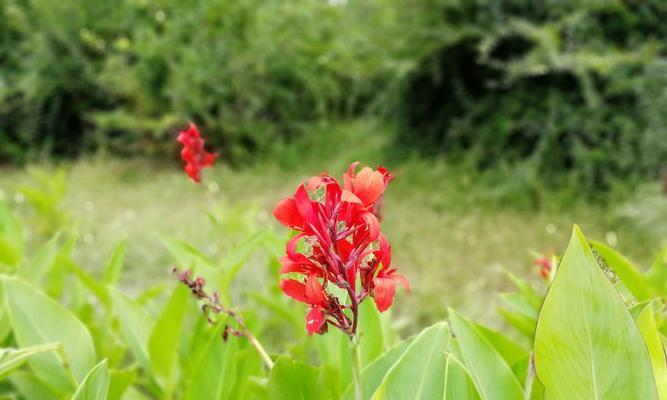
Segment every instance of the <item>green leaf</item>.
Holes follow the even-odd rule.
[[[221,338],[221,329],[216,329],[209,337],[205,344],[205,350],[198,362],[194,370],[193,379],[190,384],[185,398],[193,400],[203,399],[212,400],[221,400],[230,398],[233,391],[236,378],[236,370],[237,366],[235,360],[238,353],[239,339],[244,340],[240,338],[232,338],[226,342]]]
[[[125,342],[132,351],[135,357],[146,373],[150,373],[151,369],[147,345],[149,338],[154,326],[154,322],[149,314],[135,302],[127,297],[116,289],[112,290],[112,297],[117,317],[119,322],[120,332]]]
[[[663,297],[667,297],[667,246],[665,246],[659,253],[655,258],[648,272],[647,273],[647,277],[651,283],[659,292]]]
[[[363,399],[370,399],[382,382],[385,376],[389,370],[394,364],[404,353],[415,338],[410,338],[400,342],[362,369],[361,377],[362,387]],[[342,398],[348,400],[354,400],[354,383],[351,383],[344,392]]]
[[[49,344],[41,345],[18,349],[4,348],[6,349],[0,349],[0,381],[4,379],[9,373],[18,368],[30,357],[34,355],[46,352],[57,351],[60,349],[60,344],[56,343],[51,343]]]
[[[528,350],[514,342],[501,333],[480,324],[472,323],[474,327],[501,356],[505,361],[508,366],[511,366],[528,356]]]
[[[27,265],[21,269],[19,275],[28,281],[35,283],[39,282],[44,275],[48,272],[57,260],[59,252],[58,243],[60,237],[60,233],[58,233],[46,243],[40,247]]]
[[[453,332],[458,340],[463,361],[471,376],[481,398],[486,400],[491,399],[523,399],[523,389],[508,364],[479,329],[450,308],[450,321]]]
[[[119,243],[115,249],[109,264],[105,267],[103,280],[105,284],[109,285],[113,285],[117,284],[119,279],[121,270],[122,270],[125,258],[126,250],[126,243],[124,240]]]
[[[384,337],[383,326],[380,314],[373,301],[364,301],[359,306],[359,324],[358,328],[359,336],[359,349],[362,369],[367,365],[381,355],[384,349]]]
[[[331,385],[328,379],[328,375],[323,369],[310,366],[296,361],[288,357],[284,356],[277,359],[275,364],[269,376],[268,389],[269,398],[273,400],[299,400],[322,399],[331,399]]]
[[[4,250],[10,249],[13,253],[12,256],[20,260],[21,256],[23,252],[24,240],[21,226],[10,210],[6,203],[4,201],[0,201],[0,255],[2,255]]]
[[[262,241],[265,233],[260,231],[254,234],[233,248],[229,254],[222,260],[222,266],[224,271],[220,288],[222,293],[227,293],[230,285],[251,254]]]
[[[5,264],[11,266],[17,266],[21,259],[22,255],[20,251],[13,246],[7,238],[0,236],[0,264]]]
[[[443,398],[444,393],[445,365],[445,352],[447,348],[449,337],[449,330],[445,322],[441,322],[425,329],[417,336],[404,353],[391,368],[374,394],[372,399],[409,399],[414,400]]]
[[[622,300],[598,265],[591,250],[579,228],[575,225],[572,237],[546,298],[538,320],[535,339],[535,368],[540,381],[544,384],[546,398],[579,399],[657,399],[657,392],[648,352],[638,329]]]
[[[71,400],[106,400],[107,398],[109,386],[109,373],[106,360],[103,360],[92,369],[85,378],[77,390]]]
[[[115,370],[111,369],[110,372],[110,378],[108,396],[108,400],[119,400],[124,398],[124,394],[130,385],[135,381],[136,377],[136,369],[126,370]]]
[[[186,286],[178,284],[169,300],[165,305],[162,312],[153,329],[148,342],[148,349],[152,371],[156,374],[160,383],[167,393],[171,393],[175,382],[175,377],[178,358],[177,359],[179,341],[183,333],[183,325],[186,307],[190,292]]]
[[[7,378],[16,389],[23,399],[55,400],[62,400],[63,395],[55,392],[52,388],[42,381],[33,373],[27,371],[19,370],[14,372]]]
[[[648,350],[660,400],[667,399],[667,362],[664,350],[656,324],[652,304],[647,304],[636,320],[637,325],[643,338]]]
[[[6,305],[8,309],[15,338],[21,347],[26,347],[56,342],[62,343],[64,353],[71,370],[63,368],[62,361],[52,354],[47,353],[37,354],[28,360],[29,365],[38,376],[52,387],[67,391],[74,387],[73,377],[79,383],[95,364],[95,351],[90,334],[84,325],[68,310],[55,301],[21,280],[11,277],[4,277],[3,282]]]
[[[654,291],[647,279],[631,262],[619,253],[610,247],[600,242],[591,242],[592,247],[607,264],[617,274],[621,281],[637,300],[641,301],[649,299],[653,297]]]
[[[478,393],[468,371],[462,363],[452,354],[447,354],[445,373],[445,379],[444,400],[476,400],[480,398]]]
[[[210,259],[193,246],[181,240],[177,240],[166,236],[161,236],[162,242],[168,251],[176,258],[178,265],[182,268],[191,268],[198,263],[202,263],[209,266],[213,265]]]

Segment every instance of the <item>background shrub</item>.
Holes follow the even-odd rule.
[[[418,61],[402,82],[392,110],[400,124],[399,144],[417,147],[424,154],[445,153],[456,159],[462,159],[481,169],[509,167],[529,182],[545,178],[550,183],[571,183],[588,189],[608,189],[621,179],[628,180],[657,176],[667,156],[667,134],[663,109],[667,100],[666,48],[667,30],[662,22],[667,16],[667,5],[660,1],[617,1],[613,2],[480,0],[471,2],[433,1],[425,8],[439,10],[423,22],[430,25],[431,34],[422,37],[423,46]],[[569,171],[569,181],[564,181],[562,171]]]

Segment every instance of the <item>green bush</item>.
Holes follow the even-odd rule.
[[[667,157],[667,122],[663,111],[667,102],[667,30],[664,21],[667,16],[667,5],[661,1],[603,1],[529,2],[512,0],[463,2],[434,0],[424,7],[431,15],[422,22],[429,26],[419,43],[417,62],[401,83],[391,109],[400,124],[399,145],[417,147],[427,154],[445,153],[454,159],[462,159],[481,169],[518,168],[517,176],[529,176],[528,182],[544,181],[548,184],[569,184],[588,189],[608,189],[621,180],[628,181],[657,176]],[[562,179],[562,171],[569,171],[570,181]]]
[[[171,138],[190,119],[199,124],[211,144],[221,149],[226,159],[236,162],[263,155],[276,142],[289,139],[304,122],[360,114],[390,69],[383,63],[387,52],[395,44],[385,36],[385,26],[398,19],[389,1],[379,0],[337,7],[318,0],[301,0],[290,2],[257,0],[190,2],[170,0],[157,3],[132,0],[99,3],[79,0],[31,1],[4,0],[0,5],[0,132],[1,158],[21,161],[41,154],[74,155],[86,150],[103,148],[120,154],[161,152],[173,145]]]

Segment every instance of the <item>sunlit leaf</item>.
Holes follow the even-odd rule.
[[[610,247],[600,242],[592,242],[591,245],[607,264],[617,274],[621,281],[637,300],[641,301],[649,299],[653,296],[655,292],[644,275],[626,258]]]
[[[109,386],[109,373],[106,360],[103,360],[98,364],[88,373],[83,381],[80,385],[71,400],[106,400],[107,398]]]
[[[647,304],[636,320],[637,325],[648,349],[649,354],[658,391],[659,397],[662,400],[667,399],[667,361],[665,357],[665,353],[656,324],[652,304]]]
[[[12,349],[10,348],[0,349],[0,380],[4,379],[7,375],[17,368],[19,368],[30,357],[36,354],[47,352],[56,351],[60,349],[60,344],[56,343],[35,346],[19,349]]]
[[[454,311],[450,310],[450,321],[452,330],[458,340],[463,362],[470,374],[481,398],[486,400],[493,399],[523,399],[523,391],[521,385],[499,351],[495,349],[486,337],[471,323]]]
[[[427,328],[420,333],[391,368],[374,394],[372,399],[409,399],[414,400],[443,398],[446,360],[445,355],[449,338],[449,330],[446,324],[441,322]]]
[[[72,389],[74,384],[81,381],[95,364],[95,351],[91,337],[86,327],[68,310],[52,299],[17,278],[3,277],[5,299],[15,337],[20,347],[26,347],[57,342],[61,343],[70,369],[64,367],[62,360],[50,353],[36,354],[29,359],[28,363],[37,376],[53,387],[65,391]]]
[[[619,295],[599,267],[589,246],[579,228],[575,226],[570,243],[563,257],[558,271],[545,299],[538,321],[535,339],[535,366],[538,377],[545,387],[546,398],[573,399],[657,399],[657,392],[647,348],[637,327]]]

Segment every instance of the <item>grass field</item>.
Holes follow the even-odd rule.
[[[409,156],[399,163],[389,161],[383,150],[386,137],[375,124],[355,122],[339,126],[315,128],[329,133],[321,135],[314,134],[300,145],[291,147],[259,164],[235,170],[221,163],[206,173],[204,184],[198,186],[186,179],[176,160],[171,164],[134,159],[91,158],[65,164],[67,189],[59,207],[68,217],[68,224],[81,235],[76,257],[81,264],[94,271],[99,270],[110,256],[116,243],[125,238],[128,242],[128,260],[122,282],[126,288],[141,288],[170,279],[171,258],[160,244],[159,235],[164,234],[190,242],[215,258],[239,240],[250,226],[270,224],[283,233],[271,214],[272,206],[282,197],[289,195],[304,178],[326,171],[339,178],[350,161],[358,160],[365,164],[384,163],[397,175],[385,197],[383,227],[394,248],[394,263],[411,281],[414,290],[409,295],[399,294],[395,311],[399,324],[417,322],[418,327],[442,318],[448,306],[459,308],[469,315],[495,324],[496,291],[511,287],[503,271],[508,270],[539,283],[537,268],[532,266],[533,252],[563,251],[573,223],[578,223],[587,235],[615,246],[639,264],[645,267],[667,238],[666,227],[667,205],[656,184],[646,186],[635,196],[615,204],[591,205],[579,200],[569,205],[556,195],[545,194],[539,210],[488,200],[495,188],[481,177],[464,173],[441,160],[423,160]],[[34,218],[23,196],[15,194],[19,187],[32,182],[26,170],[8,169],[0,175],[1,194],[12,202],[24,219]],[[266,283],[266,279],[255,279],[265,271],[266,255],[252,256],[241,280],[247,287],[235,288],[240,300],[245,289]],[[209,213],[228,222],[226,228],[219,228],[210,222]],[[523,195],[517,191],[512,197],[519,198]]]

